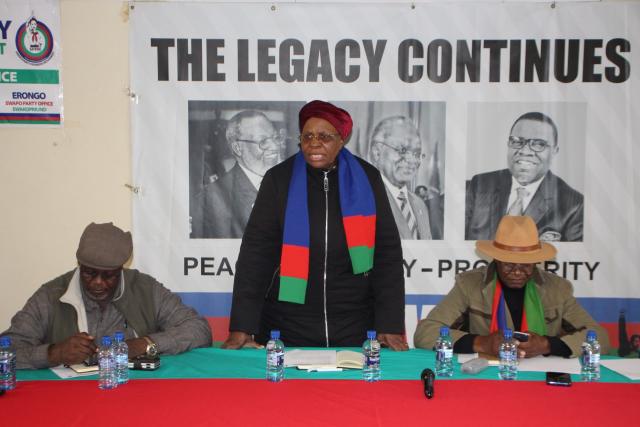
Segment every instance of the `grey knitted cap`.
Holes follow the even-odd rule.
[[[91,223],[85,229],[80,239],[79,245],[76,255],[78,262],[83,265],[94,268],[104,270],[110,270],[122,267],[132,254],[132,238],[130,232],[126,232],[115,226],[111,222],[102,224]]]

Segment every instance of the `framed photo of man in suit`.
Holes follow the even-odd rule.
[[[298,113],[305,101],[189,101],[189,186],[190,238],[241,238],[253,206],[262,177],[267,170],[298,151]],[[421,240],[443,239],[444,229],[445,103],[404,101],[394,102],[327,100],[350,112],[354,122],[353,130],[347,141],[347,148],[354,154],[370,162],[380,170],[401,238]]]
[[[189,101],[189,150],[190,238],[241,238],[253,206],[262,178],[266,171],[296,151],[297,113],[304,102],[252,101]]]
[[[400,236],[402,240],[440,240],[444,239],[445,143],[446,106],[443,102],[393,101],[386,102],[373,101],[337,101],[336,105],[350,112],[354,122],[354,129],[346,147],[378,168],[386,188],[388,198]]]
[[[467,173],[465,204],[465,240],[493,239],[500,218],[505,215],[527,215],[534,218],[542,241],[583,241],[584,209],[584,182],[586,103],[470,103],[468,116]]]

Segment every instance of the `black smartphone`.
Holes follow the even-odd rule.
[[[136,358],[130,359],[128,365],[129,369],[140,370],[157,370],[160,366],[160,360],[159,356],[152,357],[148,357],[145,355]]]
[[[90,358],[86,359],[82,362],[85,366],[89,367],[94,366],[98,366],[98,360],[97,356],[91,356]]]
[[[571,386],[572,382],[570,374],[566,373],[558,372],[546,372],[546,382],[548,385],[565,386]]]
[[[513,334],[513,338],[521,342],[527,342],[529,339],[529,334],[524,332],[514,331]]]

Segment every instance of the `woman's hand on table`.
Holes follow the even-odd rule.
[[[382,333],[378,335],[378,340],[382,346],[390,348],[396,351],[407,351],[409,348],[407,343],[405,340],[403,335],[399,334],[390,334]]]
[[[222,344],[221,348],[226,349],[238,349],[246,347],[249,348],[263,348],[263,346],[254,341],[253,336],[241,331],[231,331],[226,341]]]

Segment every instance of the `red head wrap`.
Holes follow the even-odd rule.
[[[324,101],[314,100],[303,106],[299,113],[299,128],[301,132],[307,120],[313,117],[326,120],[333,125],[336,130],[341,136],[344,141],[351,132],[353,125],[352,119],[348,112],[329,103]]]

